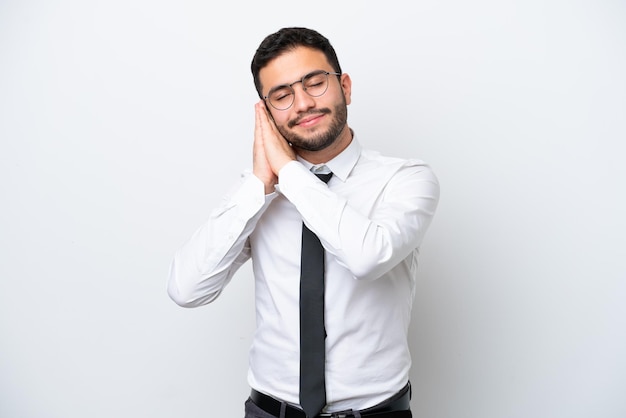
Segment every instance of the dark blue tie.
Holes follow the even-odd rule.
[[[325,339],[326,335],[324,323],[324,250],[318,237],[303,224],[302,231],[301,274],[300,289],[300,404],[305,412],[307,417],[312,418],[319,414],[326,404],[325,371]],[[327,174],[315,174],[326,183],[331,179],[332,173]]]

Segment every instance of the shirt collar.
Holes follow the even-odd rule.
[[[323,164],[314,165],[298,156],[297,158],[307,169],[315,171],[315,168],[323,166],[328,167],[333,174],[333,176],[344,182],[348,179],[347,178],[357,162],[361,151],[361,146],[358,141],[356,134],[354,134],[351,142],[342,152],[331,160]]]

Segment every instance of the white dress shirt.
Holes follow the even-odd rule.
[[[310,172],[322,169],[302,160],[290,162],[281,169],[275,194],[265,195],[263,182],[249,172],[189,240],[176,253],[171,265],[168,292],[172,299],[181,306],[192,307],[209,303],[219,295],[241,265],[251,257],[255,279],[256,311],[256,330],[250,351],[248,381],[254,389],[296,405],[299,401],[299,292],[301,225],[303,221],[320,239],[325,249],[326,263],[326,288],[325,292],[327,411],[337,411],[349,408],[361,409],[374,405],[396,393],[407,383],[411,364],[407,335],[414,292],[418,250],[438,203],[440,186],[431,169],[421,160],[393,158],[362,148],[355,137],[342,153],[324,165],[334,173],[327,186]]]

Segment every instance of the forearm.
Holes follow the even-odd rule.
[[[420,245],[433,216],[438,202],[439,188],[438,181],[427,166],[401,167],[398,172],[385,183],[377,186],[365,182],[351,187],[371,187],[371,199],[358,201],[353,198],[345,197],[343,193],[332,190],[322,183],[311,178],[304,168],[292,164],[281,172],[279,189],[297,208],[308,227],[316,233],[327,251],[333,254],[342,265],[352,272],[355,278],[361,280],[373,280],[386,273]]]
[[[216,299],[241,265],[249,259],[250,253],[247,239],[253,230],[258,220],[273,197],[265,197],[264,186],[255,176],[247,176],[233,194],[224,199],[223,204],[212,212],[207,222],[198,229],[185,244],[177,250],[171,263],[167,289],[170,297],[180,306],[193,307],[209,303]]]
[[[375,280],[390,270],[403,260],[414,250],[420,246],[432,219],[434,208],[420,207],[413,208],[408,212],[403,213],[401,218],[381,217],[382,213],[377,214],[374,218],[368,218],[362,214],[355,208],[346,205],[342,213],[338,233],[333,238],[334,245],[328,245],[329,251],[334,253],[340,263],[350,270],[355,278],[361,280]]]

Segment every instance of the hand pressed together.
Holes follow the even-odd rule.
[[[265,190],[266,194],[274,191],[274,186],[278,181],[278,174],[281,168],[289,162],[296,159],[295,152],[278,130],[274,122],[270,117],[264,102],[261,100],[255,104],[255,124],[253,154],[253,172],[265,185]]]

